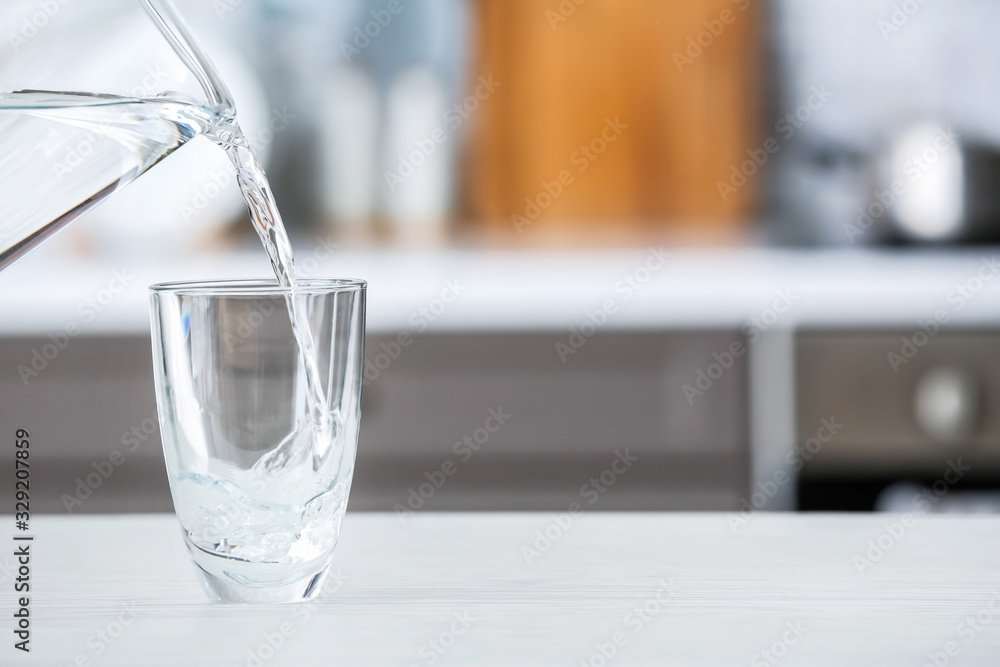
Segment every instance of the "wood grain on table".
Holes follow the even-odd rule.
[[[391,665],[913,665],[1000,665],[1000,518],[920,516],[908,527],[895,515],[756,515],[736,527],[730,514],[588,514],[555,518],[552,514],[417,513],[402,520],[394,514],[349,513],[322,598],[312,603],[271,607],[210,605],[200,590],[173,515],[35,517],[32,521],[32,653],[15,652],[11,635],[0,651],[0,665],[230,666]],[[13,607],[12,557],[0,558],[5,617]]]

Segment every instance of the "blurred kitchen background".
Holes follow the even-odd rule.
[[[725,510],[745,519],[756,510],[1000,511],[1000,287],[996,250],[1000,221],[1000,5],[978,0],[229,0],[175,2],[233,88],[245,131],[261,154],[295,245],[299,270],[307,275],[359,277],[370,281],[364,413],[351,508],[355,510],[566,510],[575,501],[592,510]],[[168,511],[171,507],[155,418],[145,287],[163,279],[268,276],[269,269],[222,153],[199,138],[0,275],[0,426],[32,431],[36,512]],[[72,323],[79,331],[57,354],[32,361]],[[125,459],[95,485],[88,481],[117,449]],[[616,459],[630,461],[624,472],[602,476]],[[438,472],[449,459],[458,469],[441,484]],[[5,494],[14,475],[1,474]]]

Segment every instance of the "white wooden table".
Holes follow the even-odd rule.
[[[244,666],[309,665],[830,665],[1000,665],[1000,519],[919,517],[914,526],[887,530],[899,518],[888,515],[757,515],[735,533],[722,514],[579,514],[564,531],[546,514],[416,514],[402,524],[395,515],[352,513],[347,518],[331,576],[320,601],[275,607],[215,605],[205,602],[171,515],[32,518],[32,652],[28,656],[12,648],[12,557],[0,557],[4,627],[0,665]],[[528,564],[523,546],[534,547],[540,529],[558,538]],[[888,551],[868,553],[879,540]]]

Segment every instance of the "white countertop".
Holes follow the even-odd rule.
[[[32,652],[28,656],[13,650],[10,630],[0,652],[0,664],[63,666],[81,658],[103,666],[196,666],[461,665],[601,665],[597,652],[617,640],[612,666],[649,665],[915,666],[929,663],[929,655],[951,650],[950,665],[995,667],[1000,661],[1000,518],[921,516],[904,528],[898,515],[756,515],[734,532],[724,514],[581,514],[563,531],[548,514],[415,514],[402,525],[395,515],[349,513],[322,598],[307,606],[230,606],[209,604],[199,588],[172,515],[32,517]],[[12,557],[0,557],[4,609],[10,621]],[[550,532],[551,545],[537,544],[538,531]],[[526,563],[525,547],[542,549]]]
[[[425,252],[341,250],[325,262],[315,258],[326,253],[317,245],[299,244],[297,264],[311,276],[361,277],[369,281],[368,323],[370,332],[420,332],[421,327],[442,331],[566,331],[610,300],[613,308],[604,329],[647,329],[738,326],[763,315],[782,293],[792,295],[791,305],[772,326],[897,326],[909,328],[943,310],[954,326],[1000,325],[1000,280],[985,280],[975,292],[980,270],[991,279],[998,268],[983,262],[994,258],[993,248],[946,251],[803,251],[756,249],[664,249],[671,254],[664,266],[646,273],[642,264],[651,257],[648,249],[593,251],[511,250],[438,250]],[[148,332],[147,285],[168,280],[269,276],[269,268],[263,252],[237,252],[170,262],[131,256],[101,263],[51,259],[42,248],[0,274],[0,335],[43,335],[76,323],[83,334],[127,334]],[[85,306],[87,298],[97,298],[113,279],[114,271],[125,271],[128,287],[97,312]],[[459,294],[451,304],[438,301],[456,280]],[[967,284],[967,299],[955,289]],[[638,288],[627,286],[627,275]]]

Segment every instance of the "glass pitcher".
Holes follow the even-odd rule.
[[[64,0],[5,0],[0,7],[0,34],[7,37],[0,45],[0,270],[194,138],[235,114],[231,95],[168,0],[103,0],[99,3]]]

